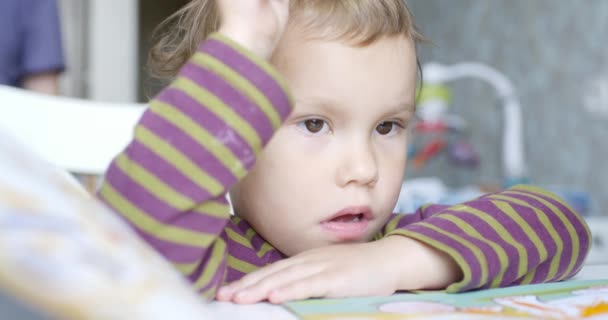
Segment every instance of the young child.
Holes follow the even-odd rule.
[[[567,279],[578,272],[588,251],[590,234],[582,218],[555,196],[537,188],[521,186],[450,207],[430,204],[407,216],[392,213],[400,189],[406,161],[407,127],[415,109],[416,69],[415,43],[420,39],[403,0],[207,0],[194,0],[177,15],[177,24],[165,34],[153,56],[173,82],[154,99],[135,130],[135,138],[111,164],[99,194],[106,204],[124,217],[147,242],[178,268],[204,296],[246,304],[266,300],[276,303],[313,297],[341,297],[391,294],[399,290],[444,289],[451,292]],[[235,213],[232,217],[226,195],[230,193]]]

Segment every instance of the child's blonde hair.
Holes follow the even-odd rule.
[[[291,0],[290,7],[290,24],[295,24],[316,37],[332,40],[345,40],[357,45],[363,46],[372,43],[383,36],[404,35],[410,37],[416,42],[423,40],[414,23],[411,13],[404,0]],[[156,44],[152,47],[149,57],[149,67],[152,75],[161,79],[169,79],[174,77],[183,65],[195,51],[199,43],[211,33],[219,29],[220,21],[218,11],[215,0],[192,0],[191,2],[165,20],[155,31]]]

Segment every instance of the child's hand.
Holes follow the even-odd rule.
[[[282,303],[287,301],[317,297],[336,298],[347,297],[389,295],[398,290],[410,290],[434,287],[444,287],[459,279],[459,270],[450,259],[418,242],[404,237],[392,236],[376,242],[330,246],[311,250],[268,266],[250,274],[222,289],[218,292],[217,299],[223,301],[232,301],[238,303],[254,303],[267,300],[273,303]]]
[[[289,0],[217,0],[219,8],[222,22],[219,31],[260,56],[264,58],[269,58],[276,46],[287,24],[289,8]]]
[[[311,250],[287,259],[278,262],[249,274],[240,280],[229,285],[219,292],[217,298],[224,301],[232,300],[237,303],[254,303],[267,300],[273,303],[280,303],[291,300],[304,299],[314,297],[340,297],[370,295],[391,295],[397,288],[396,276],[390,272],[390,258],[378,252],[376,243],[366,243],[362,244],[350,244],[325,247]]]

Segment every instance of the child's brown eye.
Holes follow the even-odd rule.
[[[311,132],[312,133],[317,133],[324,129],[325,123],[325,121],[318,119],[310,119],[304,121],[307,131]]]
[[[382,122],[376,127],[376,131],[380,134],[382,135],[386,135],[390,133],[393,129],[394,125],[394,122]]]

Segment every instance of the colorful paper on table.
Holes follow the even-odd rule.
[[[608,279],[600,280],[570,281],[555,283],[519,286],[454,294],[440,292],[406,293],[385,297],[342,299],[329,299],[309,300],[291,303],[285,306],[303,320],[336,320],[340,319],[361,320],[428,319],[454,320],[459,319],[473,320],[492,319],[584,319],[608,319]]]

